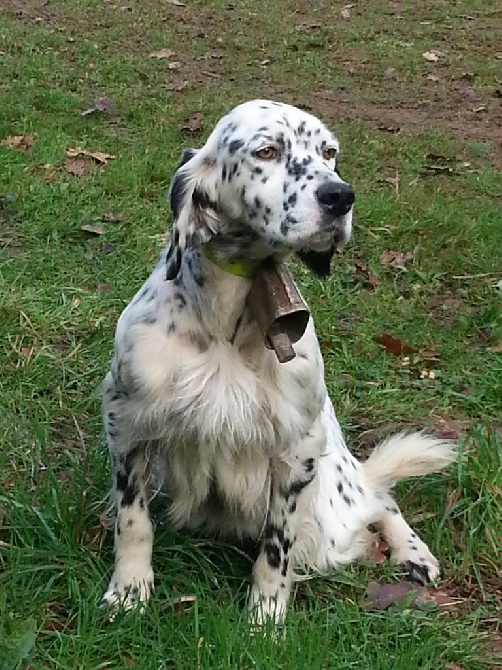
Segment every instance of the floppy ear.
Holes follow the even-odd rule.
[[[330,264],[335,252],[335,245],[333,244],[328,250],[320,252],[309,250],[305,250],[297,252],[297,255],[314,274],[321,278],[325,278],[329,276],[330,272]]]
[[[201,153],[194,149],[185,149],[181,157],[180,163],[174,175],[169,188],[168,197],[173,215],[173,222],[170,243],[166,257],[166,280],[172,280],[178,275],[181,266],[183,253],[186,248],[200,245],[208,241],[216,230],[218,221],[216,195],[216,166],[215,161],[200,158]]]

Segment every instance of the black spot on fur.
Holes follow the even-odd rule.
[[[411,561],[406,561],[403,565],[411,580],[420,584],[424,585],[430,582],[430,578],[429,571],[427,566],[418,564]]]
[[[281,562],[280,553],[279,547],[271,542],[267,542],[264,547],[265,553],[266,553],[267,561],[271,567],[276,569],[279,568]]]
[[[229,145],[228,147],[228,151],[230,155],[231,155],[235,154],[238,150],[244,146],[244,141],[242,140],[233,140]]]
[[[289,488],[287,496],[288,498],[292,496],[298,496],[304,488],[310,484],[313,478],[312,476],[303,480],[299,480],[292,482]]]
[[[177,291],[174,295],[174,298],[177,303],[178,308],[181,309],[185,308],[187,303],[185,296],[181,293]]]

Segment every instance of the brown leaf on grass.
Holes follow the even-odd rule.
[[[432,587],[422,587],[412,582],[406,581],[394,583],[380,583],[372,581],[368,585],[366,593],[366,597],[363,603],[363,608],[367,610],[385,610],[394,604],[399,604],[405,601],[411,606],[422,607],[428,603],[432,603],[441,608],[448,609],[456,606],[464,600],[455,597],[443,590]]]
[[[417,350],[402,342],[399,338],[395,338],[387,332],[383,332],[380,337],[373,338],[375,342],[383,346],[387,352],[395,356],[400,356],[404,354],[408,354],[415,353]]]
[[[427,51],[422,54],[423,58],[424,58],[429,62],[436,62],[438,61],[440,57],[444,56],[443,52],[434,50],[432,51]]]
[[[388,559],[389,553],[389,546],[384,540],[380,539],[379,541],[375,542],[367,553],[366,556],[367,559],[373,561],[375,564],[380,565],[384,563]]]
[[[96,225],[90,224],[83,224],[80,229],[85,232],[93,235],[100,236],[104,234],[105,234],[106,230],[104,227]]]
[[[397,70],[393,67],[389,67],[385,70],[384,75],[384,79],[389,80],[398,78],[397,77]]]
[[[99,151],[91,151],[78,147],[74,148],[70,148],[66,150],[66,155],[71,158],[82,156],[85,156],[101,164],[106,164],[108,160],[116,158],[114,155]]]
[[[187,118],[184,121],[180,127],[181,130],[190,131],[188,132],[196,133],[200,132],[202,128],[202,114],[199,112],[194,112]]]
[[[33,135],[15,135],[13,136],[9,136],[4,139],[0,142],[0,145],[9,148],[15,149],[20,152],[25,153],[31,151],[34,144],[35,139]]]
[[[109,211],[101,216],[102,221],[109,222],[118,222],[122,221],[122,216],[112,211]]]
[[[501,342],[494,346],[486,348],[489,353],[502,353],[502,340]]]
[[[386,124],[382,124],[377,126],[377,129],[381,131],[390,133],[395,134],[397,134],[401,132],[401,128],[399,126],[395,126]]]
[[[165,48],[163,49],[157,50],[150,53],[149,56],[152,58],[163,59],[167,59],[171,58],[175,55],[175,51]]]
[[[180,69],[181,65],[181,62],[177,61],[173,61],[168,63],[168,69],[171,70],[176,70]]]
[[[93,163],[88,159],[83,157],[81,158],[66,158],[64,161],[64,167],[67,172],[72,175],[77,176],[81,176],[89,172],[93,168]]]
[[[170,82],[165,85],[166,91],[173,91],[180,92],[184,90],[188,85],[189,82],[186,80],[184,80],[178,83]]]
[[[444,416],[437,416],[433,418],[433,427],[434,433],[443,438],[446,439],[458,440],[458,438],[466,434],[470,426],[470,421],[466,419],[460,419]]]
[[[81,112],[80,115],[82,116],[86,116],[95,112],[99,112],[107,114],[112,114],[114,110],[113,105],[107,96],[103,96],[95,100],[94,106]]]
[[[184,606],[188,604],[194,603],[198,598],[194,595],[186,595],[175,598],[161,606],[162,610],[181,605],[182,606],[180,609],[184,612],[188,612],[189,608]]]
[[[354,264],[357,274],[362,277],[371,289],[374,289],[380,285],[380,281],[378,277],[374,274],[368,266],[366,262],[360,257],[355,259]]]
[[[176,6],[180,7],[184,7],[187,5],[179,0],[166,0],[167,3]]]
[[[25,359],[25,362],[26,366],[30,362],[32,357],[36,350],[37,349],[33,346],[28,347],[26,346],[22,346],[19,351],[20,355]]]
[[[388,250],[384,250],[381,255],[380,259],[382,264],[383,265],[390,268],[405,269],[405,264],[410,261],[414,261],[414,254],[410,252],[404,253],[400,251]]]

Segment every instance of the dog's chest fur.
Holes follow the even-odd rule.
[[[136,413],[144,435],[144,425],[150,426],[150,438],[158,447],[157,451],[164,468],[168,492],[172,500],[171,513],[176,525],[199,525],[209,518],[221,529],[222,523],[216,521],[220,511],[229,531],[252,535],[258,533],[265,518],[274,466],[282,461],[295,461],[295,447],[311,428],[320,411],[325,393],[322,364],[312,323],[296,347],[297,357],[287,364],[279,364],[274,353],[265,348],[261,335],[245,309],[240,314],[230,315],[223,304],[215,311],[233,325],[240,317],[241,325],[237,333],[229,332],[227,341],[211,339],[205,324],[193,317],[201,305],[191,303],[186,296],[162,293],[168,285],[157,285],[157,295],[149,304],[155,303],[156,322],[148,318],[148,296],[131,304],[122,317],[117,334],[126,344],[130,337],[135,343],[126,359],[116,364],[148,401],[140,404]]]

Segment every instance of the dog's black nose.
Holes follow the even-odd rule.
[[[318,201],[322,207],[326,212],[335,216],[343,216],[349,212],[355,200],[355,195],[352,189],[348,184],[341,182],[327,181],[318,188],[316,194]]]

